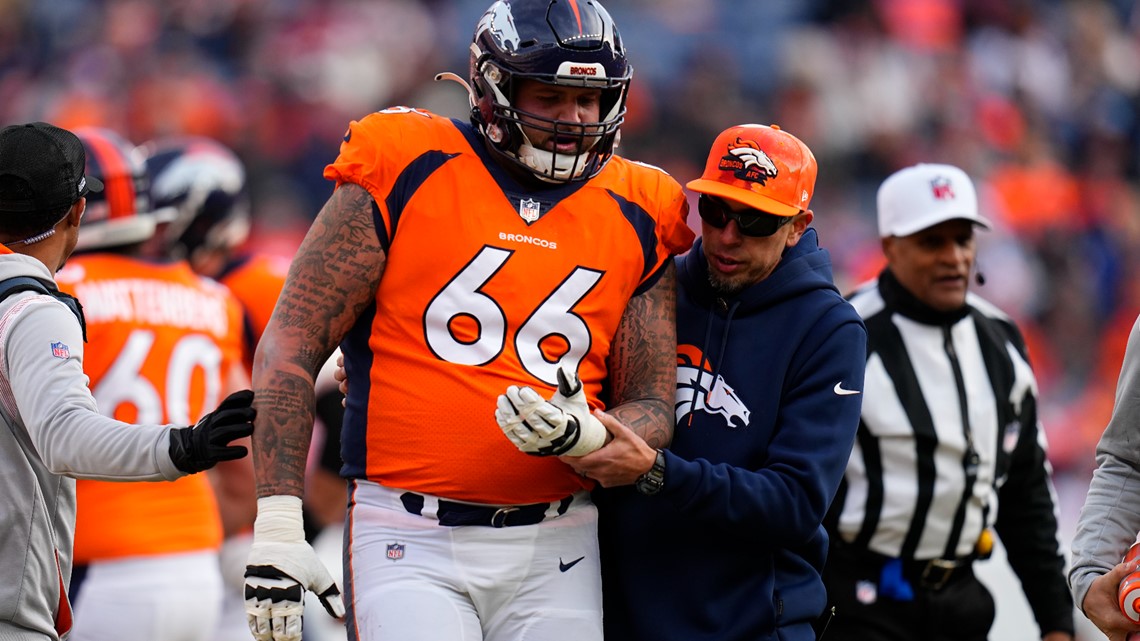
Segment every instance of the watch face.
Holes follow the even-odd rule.
[[[646,475],[639,478],[636,484],[637,491],[646,495],[652,495],[657,493],[661,488],[662,484],[647,475]]]

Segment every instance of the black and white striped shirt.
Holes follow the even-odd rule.
[[[1044,433],[1037,418],[1037,385],[1020,331],[1002,311],[971,293],[964,309],[950,313],[935,312],[905,290],[888,270],[848,297],[865,322],[868,333],[868,353],[860,427],[843,482],[828,521],[848,547],[903,559],[963,558],[971,554],[983,530],[994,527],[1008,550],[1010,563],[1023,581],[1039,582],[1026,590],[1034,609],[1072,606],[1061,599],[1066,592],[1062,571],[1064,565]],[[1031,591],[1047,594],[1035,602]]]

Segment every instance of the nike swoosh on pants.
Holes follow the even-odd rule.
[[[561,558],[559,560],[559,568],[561,572],[565,572],[584,559],[584,556],[567,563],[563,562]]]

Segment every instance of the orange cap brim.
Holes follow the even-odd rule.
[[[701,178],[687,182],[686,187],[692,191],[731,200],[766,213],[787,217],[792,217],[803,211],[780,202],[765,195],[756,193],[746,189],[718,181]]]

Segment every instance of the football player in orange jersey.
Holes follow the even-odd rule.
[[[150,249],[157,255],[184,258],[195,272],[221,282],[236,296],[243,310],[244,359],[247,374],[251,373],[253,352],[267,324],[285,280],[289,258],[240,251],[251,230],[251,210],[244,164],[232,150],[216,140],[200,136],[180,135],[154,139],[138,146],[150,180],[153,205],[164,220]],[[232,499],[226,503],[237,508],[222,515],[226,533],[221,552],[225,591],[222,616],[213,641],[244,641],[250,638],[244,610],[244,565],[252,539],[255,498],[251,465],[244,468],[244,475],[230,474],[221,490]]]
[[[69,634],[73,621],[67,590],[71,581],[76,510],[75,479],[134,481],[171,480],[210,469],[219,462],[245,456],[247,448],[228,444],[253,432],[252,391],[234,392],[192,426],[127,424],[99,414],[83,368],[86,337],[84,315],[74,297],[59,291],[54,277],[75,249],[89,194],[104,190],[99,179],[86,176],[85,145],[73,133],[42,122],[8,126],[0,131],[0,292],[0,406],[0,471],[4,488],[0,528],[0,639],[31,638],[55,641]]]
[[[142,258],[143,246],[154,236],[159,218],[150,206],[145,168],[124,139],[108,129],[88,128],[75,131],[86,149],[87,171],[105,182],[102,198],[89,198],[87,217],[80,229],[76,254],[57,277],[62,290],[76,295],[85,308],[89,342],[83,367],[101,413],[129,422],[193,422],[230,390],[246,387],[249,379],[241,363],[241,309],[231,294],[217,282],[196,275],[185,261],[155,261]],[[78,481],[74,579],[71,586],[76,605],[73,641],[110,638],[128,641],[194,640],[213,641],[212,631],[221,609],[222,581],[218,558],[223,532],[219,504],[211,480],[226,476],[225,466],[244,465],[240,460],[220,464],[210,479],[200,474],[161,484],[128,484],[89,480]]]
[[[289,262],[285,257],[241,252],[240,248],[247,240],[251,227],[251,213],[244,165],[235,153],[218,141],[200,136],[174,136],[148,141],[139,147],[151,181],[151,191],[155,209],[171,218],[159,231],[162,241],[154,248],[163,254],[186,259],[194,271],[223,283],[239,299],[245,312],[245,331],[247,367],[251,369],[253,352],[267,324],[285,280]]]
[[[600,3],[591,0],[516,0],[495,2],[479,20],[471,46],[471,124],[406,107],[385,109],[350,124],[336,160],[324,172],[337,186],[303,241],[255,358],[254,383],[259,412],[254,456],[259,500],[246,589],[250,625],[256,639],[300,640],[303,592],[312,589],[334,615],[344,612],[339,589],[303,537],[301,506],[313,413],[315,374],[339,344],[352,384],[341,438],[349,489],[344,568],[350,639],[602,640],[596,510],[588,497],[592,484],[555,456],[601,440],[585,419],[569,419],[522,451],[503,436],[495,420],[496,398],[513,386],[550,398],[562,376],[581,385],[568,414],[603,406],[657,447],[671,439],[675,348],[675,274],[671,257],[689,248],[694,236],[685,223],[687,204],[679,184],[663,171],[613,155],[632,71],[614,23]]]

